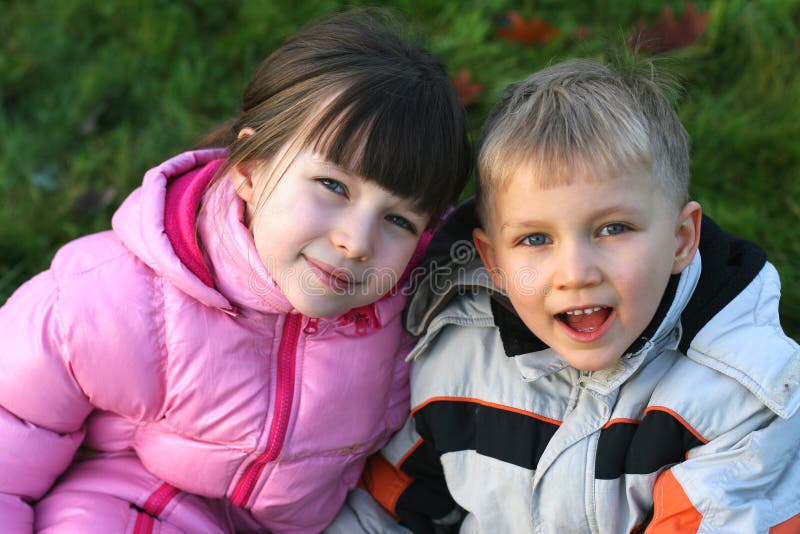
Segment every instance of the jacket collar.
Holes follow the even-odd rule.
[[[407,330],[416,335],[423,335],[433,319],[457,295],[472,291],[488,291],[491,295],[491,311],[506,353],[511,356],[550,350],[547,345],[530,332],[515,312],[507,298],[493,286],[471,243],[471,231],[479,225],[473,197],[459,206],[442,225],[434,238],[422,263],[422,274],[416,277],[413,297],[409,303],[406,318]],[[708,322],[752,281],[765,264],[766,259],[762,250],[750,242],[736,238],[724,232],[709,218],[704,215],[699,253],[692,264],[682,274],[671,277],[656,313],[646,328],[626,352],[630,355],[638,353],[665,329],[681,323],[683,331],[679,348],[684,352],[694,337]],[[701,256],[705,265],[701,270]]]
[[[183,264],[208,287],[216,290],[236,305],[225,309],[234,310],[243,307],[261,312],[293,313],[294,309],[261,262],[250,233],[244,224],[244,205],[228,179],[223,178],[209,190],[209,186],[224,159],[216,159],[178,176],[170,177],[166,187],[164,219],[165,232],[175,253]],[[432,238],[433,231],[426,231],[422,236],[413,256],[397,287],[378,302],[344,312],[335,322],[344,325],[355,323],[377,328],[401,312],[406,292],[404,287]]]
[[[196,227],[197,214],[202,197],[214,176],[224,160],[216,159],[204,166],[193,169],[182,175],[171,178],[167,185],[165,194],[164,225],[165,233],[176,254],[182,263],[205,284],[210,287],[214,287],[212,274],[197,240]]]
[[[167,227],[175,221],[168,221],[174,212],[166,210],[167,193],[170,184],[180,177],[197,170],[224,156],[224,150],[215,149],[186,152],[178,155],[147,171],[140,186],[127,197],[112,218],[112,227],[115,234],[126,247],[141,261],[160,276],[185,293],[210,307],[225,309],[231,306],[230,302],[209,283],[209,279],[196,264],[184,262],[184,246],[190,248],[195,240],[193,229],[195,213],[191,213],[170,230],[186,236],[183,243],[176,249],[167,234]]]
[[[511,306],[510,302],[505,295],[497,293],[493,295],[491,302],[492,313],[502,341],[506,354],[510,357],[528,353],[542,351],[550,348],[530,331]],[[673,275],[670,279],[664,294],[653,318],[642,333],[625,352],[626,355],[638,353],[648,341],[652,340],[667,316],[669,310],[674,302],[680,279],[680,275]]]
[[[586,386],[602,394],[606,394],[616,388],[652,356],[669,344],[674,347],[678,338],[670,335],[680,333],[678,326],[680,315],[689,300],[697,282],[701,268],[701,261],[699,254],[682,274],[671,277],[656,313],[651,321],[641,334],[619,359],[615,365],[603,370],[586,373],[588,380]],[[512,358],[525,380],[532,381],[559,371],[569,365],[557,353],[531,333],[517,315],[504,306],[496,298],[492,300],[492,311],[506,355]]]
[[[654,318],[615,368],[593,373],[591,386],[608,392],[623,381],[648,358],[660,350],[650,351],[651,347],[676,348],[688,358],[717,371],[739,382],[779,416],[788,417],[800,411],[800,350],[795,342],[784,335],[780,328],[777,305],[780,289],[779,278],[773,267],[766,262],[766,255],[757,245],[725,233],[709,218],[704,215],[699,251],[689,267],[671,279]],[[452,324],[498,328],[503,348],[514,360],[527,381],[559,371],[568,365],[556,353],[528,331],[505,297],[492,285],[485,269],[467,248],[473,227],[479,225],[471,199],[458,208],[435,237],[422,275],[417,278],[416,291],[410,301],[407,316],[407,327],[412,333],[424,336],[408,357],[420,357],[443,325]],[[450,302],[456,295],[463,295],[455,302]]]
[[[714,316],[749,285],[766,263],[766,254],[752,242],[737,238],[725,232],[710,218],[704,216],[698,258],[702,258],[702,270],[698,259],[681,275],[673,275],[670,280],[654,317],[637,340],[626,351],[626,355],[637,354],[647,342],[659,335],[669,314],[674,316],[676,296],[681,278],[690,278],[691,289],[690,298],[682,303],[678,301],[679,317],[666,321],[673,324],[679,319],[683,328],[678,350],[685,352],[696,335]],[[504,296],[496,295],[492,301],[492,310],[506,353],[510,356],[544,350],[548,347],[527,329]]]
[[[711,219],[704,216],[702,223],[702,231],[699,251],[704,261],[697,288],[681,317],[684,331],[679,347],[682,352],[686,352],[691,342],[700,330],[716,315],[751,283],[766,264],[766,253],[754,243],[734,236],[725,232]]]

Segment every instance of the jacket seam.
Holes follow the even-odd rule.
[[[132,255],[129,251],[123,250],[114,255],[83,269],[75,271],[68,270],[63,272],[57,267],[53,269],[53,272],[57,274],[54,278],[60,278],[79,277],[104,267],[108,264],[116,261],[120,259]],[[137,262],[143,263],[141,259],[135,258]],[[115,236],[114,238],[120,246],[122,246]]]
[[[70,345],[66,340],[64,334],[64,324],[65,320],[61,308],[61,303],[62,291],[60,278],[55,270],[51,270],[54,284],[54,295],[53,299],[52,310],[55,320],[55,334],[57,337],[57,345],[60,356],[73,382],[87,401],[90,399],[75,373],[73,365],[73,357]]]
[[[154,325],[155,327],[158,346],[158,367],[160,376],[159,379],[161,389],[160,393],[161,397],[159,409],[157,415],[162,417],[165,407],[167,386],[167,364],[168,354],[166,340],[166,311],[164,289],[164,285],[162,277],[155,275],[151,278],[152,288],[152,298]]]
[[[698,364],[713,370],[736,381],[743,389],[751,394],[755,397],[765,406],[782,418],[786,419],[792,414],[786,414],[786,402],[780,402],[772,398],[768,390],[760,380],[757,380],[744,370],[731,363],[709,353],[692,347],[685,353],[688,358]],[[749,387],[748,383],[754,387]]]

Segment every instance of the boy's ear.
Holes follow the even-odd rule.
[[[506,292],[505,281],[505,277],[501,276],[501,272],[498,265],[494,248],[489,237],[483,229],[476,227],[473,231],[473,241],[478,252],[495,286]]]
[[[698,249],[700,240],[702,215],[702,209],[699,203],[690,200],[682,209],[678,216],[678,224],[676,230],[676,242],[677,246],[673,262],[672,274],[677,274],[681,272],[691,263]]]

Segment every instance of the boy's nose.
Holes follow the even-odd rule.
[[[597,286],[602,279],[601,271],[593,255],[587,246],[579,244],[562,245],[558,253],[558,258],[553,275],[553,286],[557,289],[573,289]]]

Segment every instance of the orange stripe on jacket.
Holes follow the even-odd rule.
[[[702,514],[696,509],[675,477],[671,470],[666,470],[658,477],[654,489],[654,513],[653,518],[645,533],[650,534],[681,534],[697,532],[703,518]]]
[[[399,519],[395,511],[398,499],[413,481],[414,479],[401,471],[384,458],[379,452],[369,457],[361,479],[361,484],[375,499],[382,506],[397,520]]]
[[[769,533],[772,534],[795,534],[800,532],[800,514],[799,514],[781,523],[770,528]]]
[[[428,405],[437,402],[460,402],[477,404],[519,414],[559,426],[563,423],[560,421],[546,417],[533,412],[528,411],[513,407],[490,402],[478,398],[462,397],[442,396],[440,397],[433,397],[428,399],[423,403],[412,408],[411,413],[412,416]]]

